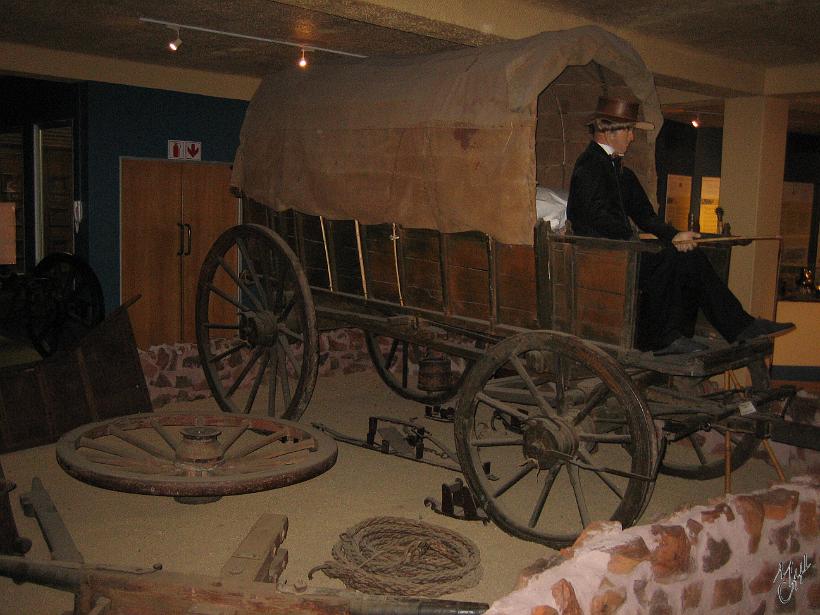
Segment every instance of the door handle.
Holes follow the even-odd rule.
[[[183,255],[184,251],[184,225],[181,223],[177,223],[178,228],[179,232],[178,237],[178,250],[176,254],[178,256]]]
[[[184,254],[187,256],[191,254],[192,248],[192,228],[190,224],[186,223],[183,225],[186,229],[187,233],[188,245],[187,249]]]

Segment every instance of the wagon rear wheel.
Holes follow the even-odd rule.
[[[658,449],[654,426],[647,406],[628,376],[612,358],[593,346],[573,336],[555,332],[523,333],[497,344],[473,366],[464,383],[456,415],[455,432],[458,457],[465,476],[480,505],[497,525],[514,536],[558,548],[571,544],[592,520],[613,519],[627,526],[635,522],[646,506],[653,486],[651,478],[657,462]]]
[[[725,430],[721,425],[712,425],[709,431],[698,431],[677,443],[668,446],[660,467],[660,473],[689,479],[706,480],[721,477],[725,472],[724,438]],[[747,390],[741,385],[748,376],[753,391],[767,391],[771,386],[767,367],[764,359],[760,358],[751,362],[745,369],[737,372],[727,372],[711,379],[681,378],[676,380],[677,388],[686,393],[696,394],[705,400],[729,402],[740,401],[747,396]],[[752,434],[730,434],[732,450],[731,455],[731,466],[734,471],[739,468],[754,454],[761,441]],[[776,402],[771,402],[757,411],[771,412]]]
[[[449,361],[451,376],[449,383],[443,383],[440,390],[430,391],[419,388],[418,375],[418,361],[426,356],[425,348],[407,341],[364,331],[368,352],[379,376],[388,387],[403,398],[429,405],[443,404],[454,397],[459,390],[470,365],[467,360],[459,361],[456,357],[440,356],[445,361]]]
[[[318,366],[318,337],[314,306],[307,279],[293,251],[279,235],[262,226],[246,224],[227,229],[216,241],[208,253],[201,269],[197,293],[196,316],[197,343],[204,374],[217,401],[223,411],[262,414],[298,420],[309,403],[316,381]]]

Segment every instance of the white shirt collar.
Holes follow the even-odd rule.
[[[603,143],[595,142],[605,151],[607,155],[611,157],[612,156],[614,152],[614,148],[608,144]]]

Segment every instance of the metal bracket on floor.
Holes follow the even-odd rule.
[[[425,417],[429,419],[441,422],[452,423],[454,422],[455,409],[453,407],[434,405],[425,405]]]
[[[459,472],[461,471],[456,454],[423,427],[404,420],[383,416],[371,416],[368,421],[368,433],[364,440],[341,433],[321,423],[312,423],[313,427],[326,433],[338,441],[411,460]],[[392,424],[380,427],[380,422]],[[427,443],[432,444],[434,448],[428,448]],[[438,459],[430,457],[434,454]]]
[[[490,521],[484,510],[477,506],[470,490],[461,479],[456,478],[453,484],[442,483],[442,499],[440,505],[438,501],[431,497],[425,498],[424,504],[435,512],[456,519],[470,521],[478,520],[487,525]]]

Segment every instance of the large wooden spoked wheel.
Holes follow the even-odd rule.
[[[247,224],[228,229],[216,240],[206,257],[200,272],[196,308],[196,330],[200,359],[210,388],[221,408],[228,412],[264,414],[298,421],[308,404],[314,389],[318,368],[318,336],[315,310],[307,279],[293,251],[279,235],[262,226]]]
[[[253,492],[282,487],[309,479],[331,468],[337,457],[336,442],[319,432],[286,420],[225,414],[201,415],[145,413],[121,417],[79,427],[62,436],[56,447],[58,461],[65,471],[79,480],[108,489],[141,494],[186,497],[220,496]]]
[[[100,282],[91,267],[74,255],[66,253],[51,253],[41,260],[34,269],[27,293],[27,307],[26,326],[29,338],[36,350],[43,356],[48,356],[59,350],[74,348],[85,334],[104,319],[104,300]]]
[[[452,378],[450,383],[439,391],[426,391],[418,388],[418,361],[425,356],[425,348],[407,341],[364,331],[367,349],[378,375],[387,386],[403,398],[429,405],[443,404],[453,398],[459,390],[466,374],[469,370],[470,362],[439,355],[445,360],[449,360]]]
[[[471,370],[464,383],[456,413],[455,434],[458,457],[469,486],[490,518],[510,535],[558,548],[571,544],[591,521],[609,519],[620,521],[625,527],[634,523],[642,513],[651,493],[658,452],[657,437],[648,407],[635,386],[614,359],[592,345],[573,336],[556,332],[539,331],[517,335],[494,346]]]
[[[660,466],[660,473],[689,479],[706,480],[720,477],[725,474],[725,428],[720,425],[710,425],[708,432],[699,431],[678,442],[668,445]],[[692,395],[706,403],[739,403],[748,398],[751,391],[763,392],[770,388],[770,379],[765,359],[754,359],[745,369],[728,372],[707,378],[675,378],[676,387],[681,393]],[[730,434],[732,471],[739,468],[754,454],[761,441],[752,434]],[[770,402],[757,409],[762,412],[772,412],[777,402]],[[743,385],[746,380],[750,381],[750,389]]]

